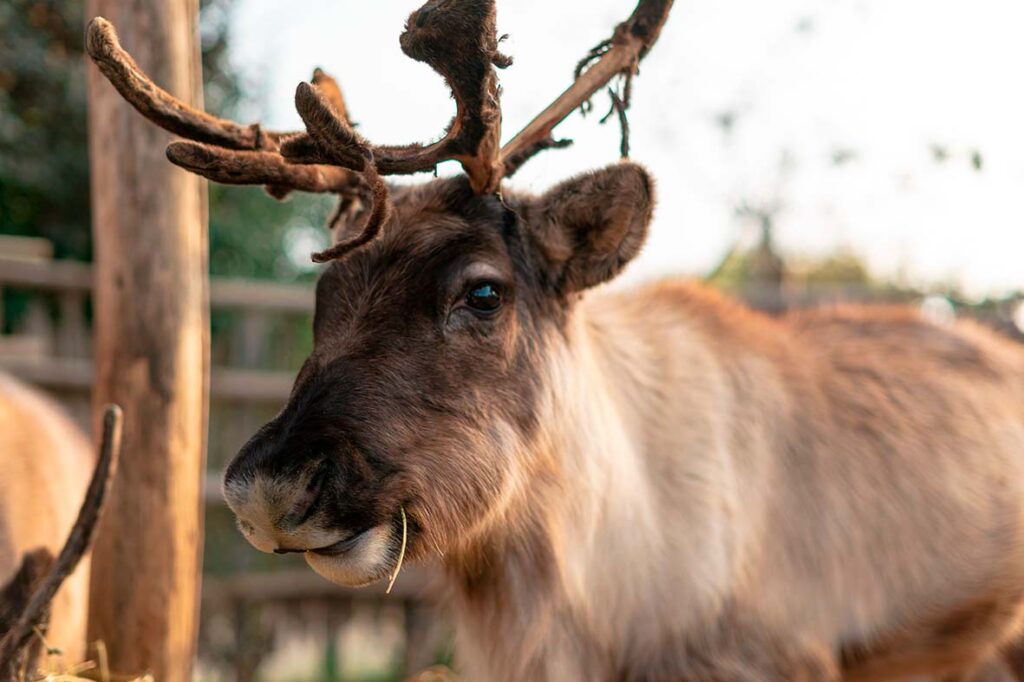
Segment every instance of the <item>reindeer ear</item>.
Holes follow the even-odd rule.
[[[646,237],[654,206],[653,181],[645,169],[633,163],[623,162],[563,182],[535,201],[530,211],[533,237],[551,275],[551,280],[562,293],[571,293],[584,290],[611,279],[640,251]]]

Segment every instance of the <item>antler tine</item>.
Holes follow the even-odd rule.
[[[323,85],[301,83],[297,86],[295,98],[296,107],[318,151],[327,161],[360,173],[372,192],[371,209],[362,226],[355,236],[339,242],[328,249],[313,255],[314,262],[322,263],[339,258],[376,238],[390,214],[389,189],[377,171],[372,147],[355,132],[348,121],[333,103],[336,89],[327,88],[326,93],[322,89]],[[288,144],[282,151],[287,154]],[[302,142],[303,149],[309,146]]]
[[[494,192],[502,178],[498,161],[501,126],[500,93],[495,66],[506,69],[513,61],[498,51],[495,0],[430,0],[408,18],[400,43],[403,51],[407,56],[427,64],[444,78],[456,99],[457,113],[445,136],[440,142],[423,149],[400,150],[398,156],[408,155],[409,160],[420,160],[427,164],[436,164],[435,158],[455,158],[465,169],[475,192]],[[387,149],[378,162],[383,165],[390,155]]]
[[[343,168],[327,165],[303,165],[288,163],[278,152],[227,150],[219,147],[188,141],[178,141],[170,142],[166,151],[167,158],[173,163],[184,169],[218,183],[238,185],[264,185],[267,191],[280,200],[292,189],[312,193],[341,193],[349,190],[358,182],[358,176]]]
[[[96,17],[89,23],[87,31],[87,51],[102,72],[123,97],[144,116],[170,132],[195,141],[213,144],[229,149],[250,150],[275,150],[280,139],[294,133],[263,131],[258,124],[243,126],[232,121],[218,118],[183,103],[153,83],[121,45],[113,24],[101,17]]]
[[[434,170],[439,162],[456,159],[465,170],[475,191],[486,194],[496,190],[501,178],[498,156],[500,145],[500,91],[494,67],[506,68],[512,61],[497,50],[495,0],[430,0],[409,16],[400,41],[403,52],[409,57],[427,64],[445,79],[456,101],[457,112],[442,139],[429,145],[383,146],[364,144],[373,156],[376,169],[381,175],[400,175]],[[293,163],[331,163],[308,139],[301,135],[286,141],[281,152]]]
[[[307,166],[289,163],[278,153],[281,142],[302,133],[266,131],[258,124],[244,126],[190,107],[153,83],[120,44],[114,26],[101,16],[90,21],[87,31],[87,51],[100,70],[125,100],[144,116],[162,128],[188,139],[172,143],[167,150],[168,159],[185,169],[221,183],[247,185],[263,185],[272,196],[281,199],[292,190],[320,193],[347,192],[361,182],[357,175],[336,166]],[[344,101],[336,82],[318,68],[314,73],[314,80],[331,90],[335,106],[344,109]]]
[[[339,85],[336,80],[318,67],[314,71],[311,81],[325,97],[341,120],[351,127],[352,123],[349,116],[346,103]]]
[[[628,19],[617,26],[612,37],[593,50],[578,68],[575,82],[500,150],[500,159],[504,177],[510,177],[533,156],[546,149],[569,146],[571,140],[554,140],[553,129],[567,117],[575,108],[584,104],[600,89],[620,74],[628,80],[636,73],[637,66],[657,40],[675,0],[640,0],[634,11]],[[630,103],[627,95],[621,99],[613,97],[613,105],[618,111],[620,120],[625,120],[625,110]],[[597,59],[596,63],[583,70],[592,59]],[[628,145],[624,139],[623,150],[628,150]]]

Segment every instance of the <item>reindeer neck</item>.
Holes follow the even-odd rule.
[[[659,539],[656,495],[652,495],[641,438],[632,430],[640,421],[633,405],[621,399],[642,389],[622,369],[623,363],[638,362],[637,350],[609,345],[604,325],[612,321],[592,319],[581,305],[570,319],[563,338],[550,349],[547,385],[540,407],[542,427],[522,459],[527,462],[523,482],[498,531],[486,533],[456,559],[448,562],[460,638],[473,640],[459,650],[482,652],[477,667],[503,666],[504,679],[586,679],[586,671],[561,667],[587,660],[608,659],[607,643],[614,640],[603,615],[617,600],[622,585],[649,579],[659,552],[646,545]],[[508,673],[523,665],[521,678]],[[580,646],[591,652],[586,656],[578,656]],[[489,679],[481,668],[480,679]]]

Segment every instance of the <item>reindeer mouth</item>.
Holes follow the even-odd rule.
[[[356,547],[362,540],[366,538],[373,528],[369,528],[362,531],[357,532],[330,545],[322,547],[307,550],[307,552],[316,554],[321,556],[334,557],[344,555]]]
[[[317,573],[334,583],[348,587],[362,587],[387,577],[393,571],[397,554],[394,524],[389,522],[358,532],[332,544],[304,551],[304,557],[308,565]]]

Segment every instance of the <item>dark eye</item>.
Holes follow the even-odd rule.
[[[466,295],[466,305],[475,311],[485,313],[493,313],[501,306],[502,300],[502,296],[500,288],[496,285],[492,283],[484,283],[473,286]]]

